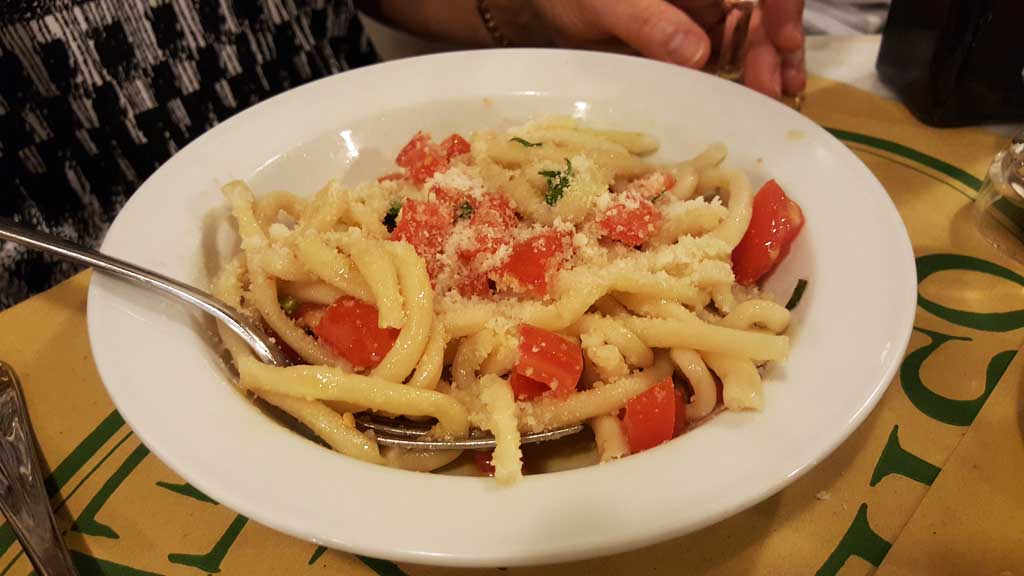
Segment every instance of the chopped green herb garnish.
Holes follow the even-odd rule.
[[[473,215],[474,209],[472,205],[467,201],[463,201],[458,208],[456,220],[469,218]]]
[[[661,192],[652,198],[651,201],[652,203],[656,202],[669,191],[666,189]]]
[[[785,307],[789,310],[793,310],[799,303],[806,289],[808,282],[806,279],[799,279],[790,298]]]
[[[295,298],[291,296],[284,296],[279,299],[279,303],[284,312],[289,316],[292,316],[297,310],[299,306],[299,302]]]
[[[543,143],[539,142],[533,143],[535,142],[530,142],[520,137],[513,137],[508,141],[518,143],[526,147],[536,147],[543,146]]]
[[[544,198],[545,202],[550,206],[553,206],[561,199],[571,182],[570,178],[573,174],[572,164],[568,158],[565,158],[567,168],[563,171],[549,170],[539,171],[538,174],[544,177],[547,181],[548,190]]]
[[[391,204],[391,205],[385,217],[384,216],[383,222],[388,232],[393,232],[397,224],[397,219],[403,204],[399,201]]]

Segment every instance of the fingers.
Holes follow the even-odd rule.
[[[772,43],[764,42],[751,47],[746,56],[744,75],[744,83],[749,87],[777,99],[781,98],[782,92],[782,78],[780,72],[780,58]]]
[[[794,94],[804,91],[806,84],[806,74],[804,58],[804,36],[802,19],[804,4],[804,0],[763,0],[764,26],[767,36],[781,55],[781,76],[782,88],[786,94]]]
[[[777,99],[781,98],[783,88],[781,67],[782,61],[778,51],[766,35],[760,11],[755,11],[751,19],[747,53],[744,63],[744,83],[751,88]]]
[[[804,57],[805,53],[803,47],[796,52],[782,55],[781,60],[782,68],[781,72],[782,86],[784,93],[789,94],[800,94],[806,89],[807,76]]]
[[[723,0],[671,0],[672,4],[681,9],[706,30],[708,30],[721,23],[725,16],[725,5]]]
[[[804,44],[804,35],[802,19],[804,4],[804,0],[762,0],[765,29],[768,37],[782,54],[794,53],[802,49]]]
[[[702,28],[681,10],[664,0],[636,0],[628,2],[620,0],[595,0],[589,4],[594,11],[593,17],[599,25],[645,56],[693,68],[702,68],[707,61],[711,50],[710,40]]]

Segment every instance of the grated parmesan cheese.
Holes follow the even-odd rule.
[[[512,248],[511,244],[502,244],[494,253],[490,254],[486,253],[482,253],[476,256],[474,260],[473,265],[476,269],[484,273],[492,271],[499,268],[507,262],[512,253]]]
[[[453,165],[445,171],[437,173],[425,182],[424,186],[428,191],[436,187],[463,192],[478,200],[483,198],[487,191],[486,185],[478,170],[475,166],[463,165]]]

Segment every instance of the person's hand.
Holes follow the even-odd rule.
[[[705,68],[721,40],[726,15],[722,0],[531,0],[537,17],[520,17],[517,23],[531,41],[553,42],[562,46],[616,50],[627,49],[648,57],[693,68]],[[773,97],[803,92],[806,81],[804,63],[803,0],[763,0],[752,17],[744,64],[744,84]],[[491,0],[492,5],[501,4],[500,0]]]

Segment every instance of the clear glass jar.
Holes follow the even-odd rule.
[[[1004,252],[1024,263],[1024,131],[1013,140],[1010,146],[997,154],[990,166],[979,194],[974,203],[975,214],[977,218],[979,229],[986,238]]]

